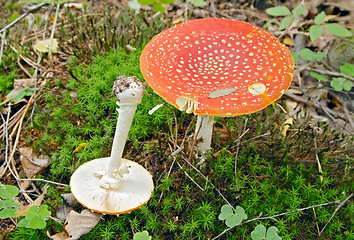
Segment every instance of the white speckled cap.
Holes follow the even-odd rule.
[[[281,97],[290,86],[294,72],[294,62],[289,49],[270,33],[260,28],[245,22],[227,19],[209,18],[188,21],[177,25],[162,32],[154,37],[145,47],[140,58],[140,67],[144,77],[153,90],[168,102],[181,110],[200,115],[231,116],[251,113],[262,109]]]

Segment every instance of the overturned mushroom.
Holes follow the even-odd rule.
[[[210,149],[214,116],[232,116],[252,113],[264,108],[281,97],[290,86],[294,71],[294,62],[289,50],[275,37],[266,31],[260,28],[245,22],[227,19],[209,18],[188,21],[177,25],[162,32],[154,37],[145,47],[140,58],[140,67],[144,77],[153,90],[168,102],[181,110],[198,115],[196,131],[197,139],[203,139],[196,147],[201,151]]]
[[[126,141],[137,106],[142,100],[144,89],[144,85],[135,77],[129,77],[119,76],[115,82],[113,88],[113,92],[117,99],[118,106],[119,104],[117,125],[110,157],[106,158],[95,159],[80,166],[74,173],[71,178],[70,184],[71,190],[75,198],[83,205],[89,209],[96,212],[108,214],[122,214],[137,209],[149,200],[154,187],[151,174],[139,164],[129,160],[123,159],[122,155]]]

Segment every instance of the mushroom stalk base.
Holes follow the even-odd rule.
[[[154,187],[151,174],[138,163],[125,159],[121,159],[122,163],[129,168],[129,172],[124,175],[120,182],[119,187],[108,189],[102,188],[100,184],[100,179],[94,176],[95,173],[101,171],[106,171],[109,164],[110,158],[99,158],[86,163],[80,166],[74,173],[71,178],[70,183],[71,191],[79,203],[91,210],[99,213],[117,215],[129,212],[134,210],[145,204],[150,198]]]
[[[202,115],[198,115],[197,118],[196,130],[195,134],[197,137],[197,142],[198,140],[197,146],[197,150],[201,151],[202,153],[207,151],[211,149],[211,145],[212,135],[214,120],[214,116]]]

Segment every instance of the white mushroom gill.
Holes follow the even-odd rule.
[[[176,101],[177,106],[181,111],[185,111],[189,114],[194,112],[197,108],[198,106],[198,102],[195,100],[188,97],[182,96],[180,96]]]
[[[129,77],[119,76],[115,82],[113,88],[113,92],[117,99],[117,104],[119,107],[117,110],[119,114],[117,121],[117,125],[113,142],[109,164],[106,172],[99,172],[95,173],[95,176],[100,178],[100,183],[101,187],[108,189],[113,188],[118,188],[120,182],[124,175],[129,171],[127,167],[121,164],[122,160],[122,155],[127,138],[135,112],[138,104],[141,103],[145,86],[135,77]]]

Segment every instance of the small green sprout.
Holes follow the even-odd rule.
[[[11,98],[9,98],[4,101],[0,103],[0,106],[10,101],[14,102],[15,103],[19,102],[24,96],[31,96],[34,91],[38,90],[38,88],[26,88],[20,91],[14,96]]]
[[[316,40],[323,32],[323,28],[327,29],[330,33],[338,37],[349,37],[353,35],[349,30],[342,26],[336,23],[325,23],[327,20],[325,12],[321,11],[314,19],[314,24],[309,28],[309,32],[310,38],[312,42]],[[279,30],[285,30],[287,27],[295,22],[296,18],[304,14],[307,7],[304,4],[300,4],[291,11],[285,6],[281,6],[273,7],[266,9],[266,13],[274,17],[284,17],[280,23]],[[266,23],[264,27],[268,27],[270,24],[275,22],[276,20],[273,18]]]
[[[305,60],[308,61],[317,61],[322,59],[326,57],[326,54],[320,51],[321,52],[314,52],[307,48],[305,48],[300,51],[301,52],[291,52],[292,55],[294,59],[295,63],[297,63],[299,58],[300,57]]]
[[[328,80],[327,76],[314,72],[310,72],[310,76],[320,81],[326,81]]]
[[[16,186],[6,185],[0,184],[0,219],[4,219],[14,217],[16,214],[16,209],[14,209],[20,205],[10,198],[15,197],[19,194],[19,190]]]
[[[279,6],[266,9],[266,13],[274,17],[279,17],[284,16],[279,26],[279,30],[285,30],[289,24],[293,24],[295,22],[296,18],[304,14],[305,10],[306,10],[306,6],[302,4],[299,4],[298,6],[294,8],[291,12],[288,8],[284,6]],[[274,18],[269,20],[266,24],[266,26],[276,21]]]
[[[32,208],[31,206],[26,214],[25,218],[21,219],[18,224],[18,227],[23,227],[35,229],[44,229],[46,226],[46,221],[52,213],[48,210],[48,206],[46,205],[42,205],[39,207],[36,205],[32,206]]]
[[[278,230],[276,227],[272,226],[268,228],[268,231],[263,225],[259,225],[255,227],[255,228],[251,233],[251,239],[254,240],[281,240],[282,238],[278,236],[277,232]]]
[[[186,0],[186,2],[189,2],[193,4],[193,6],[198,7],[204,7],[208,5],[208,3],[204,0]]]
[[[325,28],[334,35],[338,37],[348,37],[352,35],[352,34],[349,30],[342,26],[336,23],[331,23],[325,24],[326,20],[326,15],[323,11],[317,15],[314,19],[314,21],[315,25],[313,25],[309,28],[309,32],[311,41],[315,41],[323,32],[323,28]]]
[[[242,207],[238,206],[236,207],[235,211],[233,210],[231,206],[226,204],[227,205],[223,205],[221,209],[221,213],[219,215],[219,220],[226,220],[225,222],[228,227],[233,227],[238,225],[245,219],[247,219],[247,214],[246,216],[245,211]]]
[[[150,237],[148,231],[141,231],[143,232],[138,232],[134,234],[133,240],[150,240],[152,239],[151,235]]]

